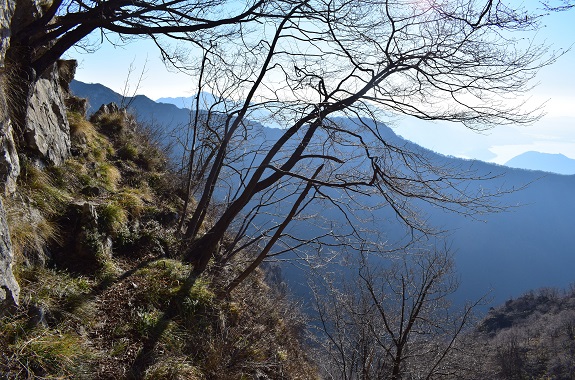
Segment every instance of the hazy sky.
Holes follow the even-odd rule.
[[[531,93],[534,104],[547,101],[546,109],[547,115],[532,126],[503,126],[481,134],[467,130],[461,125],[441,123],[431,123],[408,119],[395,120],[392,126],[398,134],[423,146],[444,154],[460,157],[475,158],[502,164],[514,156],[530,150],[551,153],[561,153],[575,160],[575,52],[572,48],[552,66],[542,69],[538,76],[539,86]],[[72,50],[65,57],[77,59],[79,63],[76,79],[89,83],[100,83],[122,94],[130,66],[134,67],[127,95],[133,95],[135,84],[145,66],[145,72],[137,92],[153,99],[164,97],[190,96],[194,94],[193,80],[188,76],[168,71],[164,66],[153,43],[141,40],[122,47],[115,47],[105,42],[96,52],[88,53]],[[536,35],[537,41],[545,41],[557,50],[566,49],[575,43],[575,11],[550,16],[544,23],[545,27]]]

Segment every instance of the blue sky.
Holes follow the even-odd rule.
[[[468,158],[473,158],[502,164],[513,157],[527,151],[538,151],[548,153],[561,153],[568,157],[575,159],[575,72],[575,50],[571,49],[553,65],[542,69],[537,78],[539,84],[530,95],[534,104],[545,102],[547,115],[532,126],[502,126],[480,134],[469,130],[460,125],[444,123],[432,123],[404,118],[394,120],[391,125],[398,134],[423,146],[444,154]],[[140,75],[144,69],[142,80],[137,90],[137,94],[142,94],[154,99],[165,97],[190,96],[194,94],[194,81],[190,77],[167,70],[159,57],[158,51],[150,41],[140,40],[121,47],[115,47],[108,43],[103,44],[97,51],[90,53],[72,50],[65,57],[77,59],[79,63],[76,79],[89,83],[100,83],[120,93],[124,92],[124,86],[131,65],[134,70],[130,77],[127,95],[133,95]],[[535,37],[539,42],[544,41],[557,50],[568,48],[575,43],[575,11],[550,16],[544,22],[544,26]]]

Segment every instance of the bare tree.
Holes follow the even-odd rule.
[[[231,98],[246,100],[227,112],[228,118],[196,209],[186,227],[187,257],[201,274],[212,258],[217,256],[220,244],[234,222],[252,207],[257,195],[285,180],[311,182],[322,189],[317,191],[346,214],[352,212],[341,199],[375,195],[380,197],[382,206],[390,207],[403,222],[415,229],[425,229],[409,205],[409,199],[419,199],[448,209],[467,213],[498,210],[485,190],[471,191],[465,182],[482,177],[470,171],[462,173],[460,168],[448,168],[417,152],[412,152],[387,140],[377,124],[371,121],[390,113],[400,113],[428,120],[444,120],[462,123],[472,129],[481,130],[498,124],[529,123],[540,117],[540,109],[526,110],[510,98],[527,91],[537,69],[554,61],[556,57],[541,46],[519,43],[515,36],[537,28],[540,16],[493,1],[473,2],[349,1],[331,2],[277,2],[277,16],[219,41],[217,49],[211,50],[208,64],[220,72],[220,79],[206,84],[206,88],[217,90],[219,85],[234,89]],[[243,123],[249,112],[265,110],[285,126],[282,135],[254,160],[258,164],[245,173],[236,195],[206,233],[199,233],[206,217],[205,208],[214,201],[214,190],[220,180],[233,137],[246,132]],[[312,180],[312,173],[320,164],[325,166],[320,175]]]
[[[222,255],[221,244],[232,229],[244,226],[261,205],[277,204],[279,199],[292,204],[299,200],[298,193],[288,197],[277,188],[291,187],[300,193],[312,185],[313,197],[340,211],[341,219],[350,224],[365,217],[362,211],[354,215],[363,199],[379,197],[369,208],[390,207],[401,221],[414,230],[427,230],[409,201],[418,199],[457,212],[469,213],[499,210],[485,190],[468,188],[467,181],[484,177],[467,168],[451,168],[419,152],[413,152],[389,140],[375,120],[397,113],[428,120],[446,120],[479,130],[500,124],[529,123],[540,117],[540,109],[526,109],[512,99],[528,90],[537,69],[557,59],[545,46],[523,42],[524,32],[535,31],[544,12],[567,9],[569,4],[547,4],[541,9],[520,9],[495,0],[418,1],[408,0],[254,0],[241,4],[227,0],[120,1],[56,0],[44,8],[31,10],[19,5],[15,15],[25,21],[13,33],[6,59],[14,66],[11,90],[15,100],[10,111],[17,127],[22,126],[32,83],[63,53],[98,30],[102,39],[112,32],[124,39],[145,36],[156,41],[163,58],[175,67],[189,70],[197,78],[198,89],[216,94],[225,107],[200,120],[198,100],[192,125],[187,178],[188,198],[197,189],[197,200],[191,218],[183,223],[184,256],[195,265],[197,275],[204,272],[211,259],[229,258],[230,248]],[[251,136],[249,118],[264,119],[270,117],[283,127],[281,134],[260,151],[252,148],[249,155],[232,148]],[[197,62],[187,66],[184,56],[165,47],[165,39],[184,43],[202,53]],[[231,184],[221,211],[208,223],[206,211],[218,201],[217,188],[231,179],[239,181]],[[286,223],[282,219],[259,241],[273,241],[275,231]],[[356,225],[349,228],[359,243],[368,240]]]
[[[430,251],[405,254],[391,259],[392,264],[387,267],[375,266],[364,256],[357,270],[351,266],[345,279],[340,283],[331,278],[321,287],[316,286],[314,292],[318,320],[320,351],[324,359],[322,365],[329,379],[403,379],[463,378],[465,369],[458,364],[458,358],[463,354],[464,348],[459,341],[464,330],[473,320],[472,312],[479,302],[466,305],[458,312],[450,304],[449,297],[457,288],[457,282],[454,277],[451,255],[443,251]],[[338,282],[342,287],[333,284]]]

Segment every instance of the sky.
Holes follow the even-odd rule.
[[[538,85],[530,94],[534,105],[546,102],[544,118],[529,126],[501,126],[482,133],[473,132],[458,124],[426,122],[408,118],[395,119],[390,125],[397,134],[420,145],[443,154],[503,164],[514,157],[529,150],[564,155],[575,160],[575,72],[575,46],[551,66],[543,68],[537,76]],[[120,47],[104,42],[97,51],[88,53],[71,49],[64,58],[77,59],[79,64],[75,79],[88,83],[100,83],[119,93],[124,93],[129,96],[140,94],[155,100],[162,97],[188,97],[194,94],[194,81],[189,76],[166,69],[155,46],[149,41],[142,40]],[[544,26],[535,37],[539,41],[548,43],[556,50],[566,50],[575,44],[575,11],[551,15],[543,22]]]

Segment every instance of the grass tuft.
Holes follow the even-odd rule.
[[[97,356],[86,346],[86,342],[84,338],[73,332],[57,332],[46,329],[35,333],[35,336],[27,340],[22,340],[15,346],[20,355],[19,361],[31,372],[38,377],[45,377],[49,374],[51,378],[76,378],[88,376],[92,371],[89,365],[85,365]]]
[[[205,378],[202,374],[199,368],[195,367],[186,357],[174,357],[172,358],[168,358],[151,366],[145,373],[144,380],[201,380]]]
[[[100,206],[98,210],[99,218],[100,229],[106,232],[106,233],[114,235],[118,231],[122,230],[125,226],[128,220],[128,216],[126,211],[121,205],[116,202],[111,202]]]

